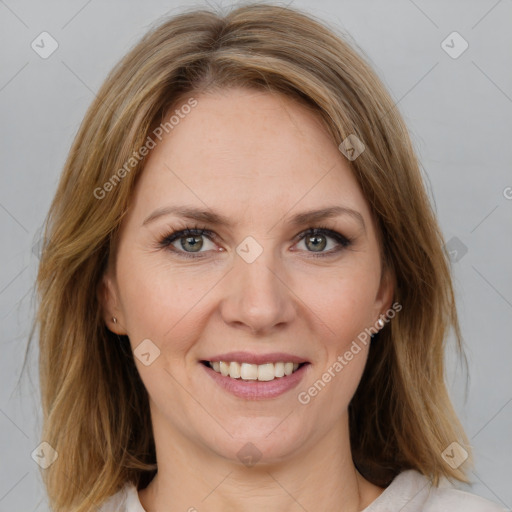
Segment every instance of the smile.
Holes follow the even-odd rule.
[[[294,354],[279,352],[260,354],[244,351],[232,352],[212,355],[198,361],[205,374],[222,389],[232,395],[247,400],[261,400],[274,399],[290,391],[297,386],[311,370],[312,363],[304,357]]]

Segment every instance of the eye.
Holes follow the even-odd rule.
[[[191,258],[200,258],[205,256],[211,250],[218,251],[213,241],[216,237],[215,233],[205,228],[195,227],[186,227],[186,228],[174,231],[162,237],[157,246],[160,248],[166,248],[181,256]],[[293,239],[297,241],[296,246],[304,242],[305,252],[310,253],[314,257],[327,257],[338,253],[352,244],[352,240],[338,232],[324,227],[316,227],[307,229],[299,234]],[[211,244],[210,248],[207,244]]]
[[[317,227],[315,228],[310,228],[296,236],[300,242],[296,245],[304,244],[307,252],[313,253],[312,256],[320,256],[321,257],[333,255],[338,253],[345,248],[351,245],[352,241],[351,239],[337,232],[325,227]]]
[[[203,257],[194,255],[204,253],[210,250],[215,250],[215,246],[212,241],[215,237],[214,233],[205,228],[193,227],[175,231],[165,236],[158,244],[160,248],[168,248],[177,253],[186,257]],[[209,242],[213,247],[208,247]],[[205,246],[207,250],[203,251],[202,250]]]

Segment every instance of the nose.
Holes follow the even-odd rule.
[[[224,280],[224,287],[223,298],[220,304],[220,311],[223,319],[228,325],[249,331],[253,334],[268,334],[277,329],[281,329],[292,321],[296,312],[296,298],[290,287],[290,280],[286,270],[278,256],[274,256],[271,250],[264,250],[254,261],[248,262],[236,253],[234,257],[234,267]]]

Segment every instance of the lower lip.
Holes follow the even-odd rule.
[[[240,379],[234,379],[216,372],[211,368],[201,363],[199,363],[211,378],[218,384],[227,391],[237,397],[249,400],[261,400],[274,398],[279,396],[296,387],[303,378],[310,364],[308,363],[303,365],[290,375],[277,378],[271,381],[244,380]]]

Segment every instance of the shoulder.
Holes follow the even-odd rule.
[[[99,507],[98,512],[145,512],[140,503],[137,490],[133,483],[127,482],[117,493],[112,496]]]
[[[475,494],[453,488],[436,488],[432,487],[430,493],[424,512],[437,512],[441,510],[446,510],[452,512],[507,512],[506,509],[499,505]]]
[[[456,489],[444,478],[438,487],[432,486],[430,480],[418,471],[412,469],[404,471],[398,475],[376,500],[361,512],[389,512],[398,508],[403,512],[509,512],[499,505],[472,493]]]

